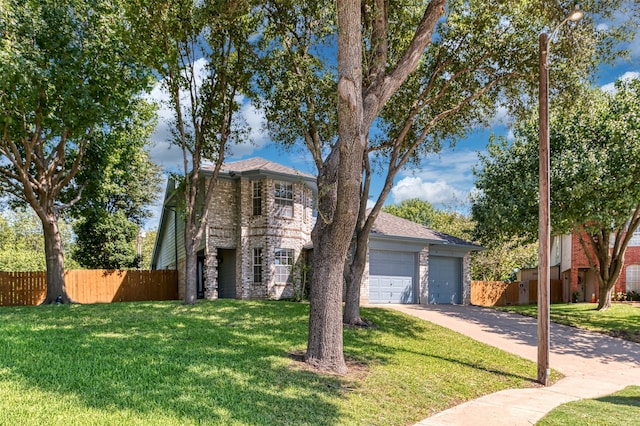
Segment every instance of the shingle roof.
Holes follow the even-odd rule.
[[[441,240],[442,238],[434,231],[424,226],[406,219],[381,211],[375,221],[372,228],[372,234],[376,234],[390,236],[398,236],[436,240]]]
[[[259,157],[254,157],[244,160],[224,163],[221,169],[221,173],[227,173],[234,172],[239,173],[253,171],[258,171],[299,176],[307,178],[316,179],[314,175],[297,170]],[[212,170],[212,167],[207,167],[206,170]]]
[[[376,219],[372,228],[371,235],[390,236],[432,240],[433,243],[450,244],[452,245],[474,247],[480,249],[480,247],[470,242],[429,228],[406,219],[381,211]]]

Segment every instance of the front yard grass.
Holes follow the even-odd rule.
[[[598,332],[640,343],[640,304],[622,303],[613,303],[611,307],[604,311],[596,311],[597,304],[585,303],[575,304],[550,304],[550,319],[554,322]],[[537,317],[537,305],[512,306],[500,307],[498,309],[530,316]]]
[[[611,395],[594,399],[587,399],[564,404],[553,410],[537,423],[537,425],[544,426],[576,425],[593,426],[627,426],[637,425],[640,418],[640,386],[631,386]]]
[[[377,323],[377,329],[345,329],[345,351],[354,367],[347,377],[316,374],[289,354],[302,352],[306,346],[308,305],[295,303],[221,300],[188,306],[175,302],[152,302],[0,308],[0,424],[41,425],[184,425],[207,424],[242,425],[410,425],[432,414],[472,398],[504,389],[535,386],[536,364],[475,341],[440,327],[387,309],[363,309],[363,315]]]

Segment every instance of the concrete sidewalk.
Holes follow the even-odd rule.
[[[534,424],[553,408],[564,403],[580,399],[598,397],[610,394],[629,385],[640,385],[640,344],[553,323],[550,328],[550,367],[566,376],[551,387],[505,390],[476,399],[443,411],[416,424],[422,426],[451,425],[529,425]],[[537,363],[537,320],[519,315],[473,306],[447,305],[430,305],[426,307],[415,305],[385,305],[385,306],[445,327],[480,341],[528,359]]]

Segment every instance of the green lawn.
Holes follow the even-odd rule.
[[[632,341],[640,343],[640,308],[638,304],[634,305],[627,303],[615,303],[608,309],[604,311],[596,311],[597,304],[583,303],[576,304],[551,304],[550,309],[550,317],[551,321],[558,323],[582,328],[607,334],[616,337],[620,337]],[[498,309],[530,316],[537,317],[537,305],[514,306],[500,307]]]
[[[640,420],[640,386],[629,386],[621,391],[611,395],[595,399],[587,399],[569,403],[559,406],[542,419],[537,425],[546,426],[573,425],[596,426],[636,426]]]
[[[363,314],[378,325],[377,329],[345,329],[345,353],[361,367],[346,377],[320,375],[293,361],[289,353],[304,350],[306,344],[308,305],[283,302],[249,302],[222,300],[185,306],[177,302],[153,302],[11,308],[0,308],[0,425],[184,425],[207,424],[242,425],[359,425],[407,425],[461,402],[506,388],[533,386],[537,365],[436,326],[390,310],[366,309]]]

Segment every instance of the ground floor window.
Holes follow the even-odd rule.
[[[278,248],[275,251],[275,283],[287,283],[289,280],[294,262],[294,252],[292,249]]]
[[[640,292],[640,265],[629,265],[626,269],[626,292],[633,291]]]
[[[263,275],[262,252],[262,248],[253,248],[253,283],[261,283],[263,280],[262,274]]]

